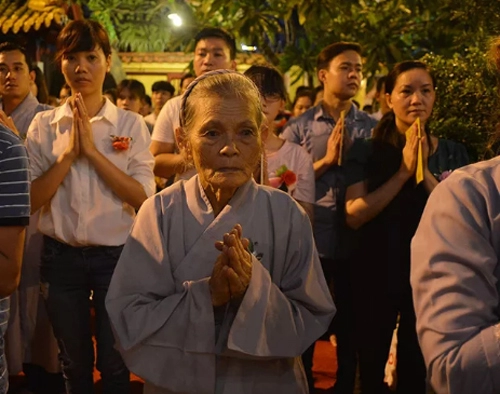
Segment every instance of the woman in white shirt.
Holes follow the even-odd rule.
[[[129,373],[114,346],[114,341],[104,302],[111,277],[137,210],[154,191],[153,158],[149,151],[150,137],[144,120],[137,114],[119,109],[103,96],[102,89],[105,76],[110,67],[111,49],[108,37],[102,26],[92,20],[70,22],[60,33],[57,40],[57,58],[66,81],[73,94],[63,106],[38,114],[33,121],[28,132],[27,141],[32,177],[31,203],[33,213],[41,209],[39,229],[44,235],[44,247],[41,263],[42,290],[60,350],[60,357],[66,381],[67,394],[93,393],[93,378],[94,356],[90,324],[91,306],[95,309],[97,352],[97,367],[101,374],[103,393],[129,393]]]

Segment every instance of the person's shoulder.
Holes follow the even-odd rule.
[[[481,180],[479,179],[490,178],[494,179],[500,184],[500,155],[492,159],[468,165],[454,171],[453,175],[457,177],[467,178],[467,177],[476,179]]]
[[[465,145],[459,142],[458,142],[451,140],[440,138],[438,138],[438,145],[441,149],[441,147],[446,147],[448,151],[466,151]]]
[[[347,155],[351,158],[358,158],[356,159],[364,158],[372,154],[374,141],[372,138],[355,138],[352,145]]]
[[[365,124],[367,127],[371,128],[375,127],[378,122],[378,121],[367,113],[359,109],[355,108],[355,114],[354,116],[356,121]]]
[[[147,123],[154,124],[154,123],[156,119],[155,115],[153,114],[155,113],[152,113],[148,114],[148,115],[144,117],[144,119]]]
[[[292,215],[295,214],[302,214],[307,216],[305,212],[295,200],[287,193],[283,191],[273,187],[264,185],[257,185],[258,190],[257,193],[258,199],[262,199],[266,200],[269,204],[258,204],[258,206],[269,206],[275,213],[279,212],[283,212],[283,219],[284,221]]]
[[[22,142],[21,138],[14,133],[9,129],[3,125],[1,123],[0,126],[0,151],[4,152],[4,150],[16,145],[21,144],[22,144]]]
[[[490,197],[498,200],[498,190],[500,190],[500,156],[490,160],[479,162],[462,167],[454,171],[436,187],[436,192],[440,189],[447,189],[456,194],[461,194],[470,195],[479,193],[489,199]]]
[[[304,147],[296,143],[287,140],[285,143],[282,148],[283,150],[283,154],[286,155],[294,156],[302,159],[307,158],[308,160],[312,160],[309,154],[304,148]]]
[[[36,108],[35,113],[43,112],[44,111],[53,110],[54,108],[53,106],[46,104],[39,103]]]
[[[34,119],[36,119],[39,121],[51,122],[55,119],[57,119],[61,118],[65,115],[66,111],[65,105],[58,107],[54,108],[52,107],[48,107],[39,111],[35,113]]]
[[[305,126],[306,125],[310,122],[314,120],[317,112],[320,107],[318,105],[310,108],[302,114],[300,116],[291,118],[288,122],[287,125]]]
[[[168,100],[164,105],[167,111],[179,111],[182,103],[182,96],[180,95],[178,96],[176,96]]]

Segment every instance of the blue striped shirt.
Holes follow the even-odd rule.
[[[29,171],[29,166],[26,148],[19,137],[0,124],[0,226],[23,226],[28,224],[30,213],[30,201],[29,190],[30,186]],[[4,348],[4,337],[7,327],[9,316],[9,297],[0,299],[0,394],[6,394],[8,390],[8,376]]]

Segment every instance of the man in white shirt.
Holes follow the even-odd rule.
[[[152,99],[154,107],[154,111],[148,115],[144,117],[145,122],[154,126],[161,110],[168,101],[174,96],[175,92],[175,88],[170,82],[166,81],[156,81],[152,86]]]
[[[179,127],[179,113],[181,105],[182,96],[177,96],[167,102],[163,107],[157,118],[152,135],[152,141],[150,149],[155,158],[155,163],[154,172],[156,176],[168,179],[176,175],[182,177],[187,169],[183,157],[176,152],[175,135],[175,129]],[[236,64],[235,60],[236,52],[236,47],[234,38],[227,32],[219,28],[205,28],[198,33],[195,39],[196,44],[193,62],[193,65],[196,76],[199,76],[206,72],[221,69],[236,69]]]

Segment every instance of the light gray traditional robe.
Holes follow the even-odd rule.
[[[131,371],[146,380],[145,394],[184,393],[202,394],[219,393],[291,394],[308,392],[304,371],[299,357],[327,328],[336,310],[323,276],[307,215],[288,195],[278,190],[256,185],[253,179],[240,188],[216,219],[196,176],[187,181],[180,181],[146,201],[139,212],[114,274],[108,293],[106,305],[124,360]],[[213,244],[238,223],[242,224],[243,236],[252,239],[254,252],[251,282],[239,306],[229,305],[214,314],[209,287],[209,279],[218,254]]]
[[[471,165],[455,171],[451,176],[439,184],[430,197],[417,232],[412,243],[412,256],[411,279],[417,322],[417,330],[422,350],[428,369],[428,377],[437,394],[496,394],[500,392],[500,157],[492,160]]]

